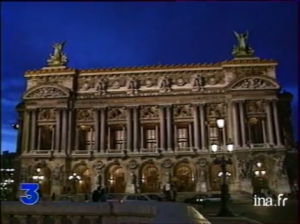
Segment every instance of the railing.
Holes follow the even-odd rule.
[[[201,214],[192,207],[182,203],[160,202],[127,202],[121,203],[117,202],[105,203],[91,203],[69,202],[40,202],[35,205],[30,206],[21,204],[20,202],[2,202],[1,211],[1,223],[6,224],[22,223],[23,224],[42,224],[46,223],[65,224],[94,224],[99,223],[112,224],[116,224],[120,223],[125,224],[145,223],[143,224],[168,223],[184,223],[207,224],[211,224]]]

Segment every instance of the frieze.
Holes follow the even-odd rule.
[[[76,117],[78,121],[92,121],[94,119],[93,115],[93,111],[90,109],[77,109],[76,113]]]
[[[56,119],[56,111],[53,109],[40,109],[38,115],[38,120],[41,121],[55,121]]]
[[[188,118],[192,117],[192,112],[191,107],[188,103],[187,105],[174,105],[173,110],[173,114],[174,118]]]
[[[157,106],[143,106],[140,111],[140,115],[141,119],[155,119],[159,117],[158,108]]]
[[[226,113],[226,105],[223,103],[217,103],[213,104],[207,104],[206,107],[206,113],[208,117],[217,117],[221,115],[222,116],[224,116]]]
[[[233,86],[232,87],[231,89],[264,89],[273,88],[277,88],[279,87],[269,81],[263,80],[264,79],[254,78],[247,78],[242,80]]]
[[[246,101],[246,109],[247,113],[264,113],[265,111],[265,102],[262,100],[249,100],[251,101]]]
[[[261,67],[263,66],[255,67],[257,66],[253,66],[249,67],[239,67],[229,68],[228,70],[232,71],[235,75],[235,77],[250,76],[261,76],[265,75],[268,70],[268,67],[266,66]]]
[[[42,98],[40,99],[47,98],[55,98],[68,97],[68,94],[61,90],[54,87],[44,87],[35,90],[28,94],[29,95],[24,96],[25,99],[34,98]]]
[[[113,108],[108,108],[108,120],[122,120],[126,119],[126,108],[124,107],[115,107]]]

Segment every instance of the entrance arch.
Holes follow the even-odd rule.
[[[159,170],[155,165],[151,163],[148,163],[141,167],[141,181],[140,185],[141,189],[141,192],[145,193],[145,192],[149,193],[152,192],[158,192],[160,191],[159,174]]]
[[[89,168],[84,164],[79,164],[73,168],[73,173],[71,174],[79,178],[74,178],[70,180],[68,180],[72,182],[72,187],[74,192],[81,194],[90,193],[91,191],[91,173]]]
[[[31,168],[32,170],[32,176],[31,178],[33,182],[39,183],[39,187],[42,195],[45,196],[50,196],[51,192],[51,177],[52,175],[51,170],[47,165],[46,163],[38,163]],[[35,177],[37,177],[40,179],[35,179]]]
[[[175,179],[174,179],[177,189],[178,192],[191,192],[195,191],[195,184],[194,173],[192,169],[188,163],[179,163],[178,165],[174,167],[174,173]]]
[[[222,179],[219,175],[222,170],[219,164],[212,164],[210,168],[211,168],[210,173],[210,183],[211,191],[220,191],[221,183]],[[227,165],[226,168],[227,172],[230,173],[230,176],[228,176],[227,183],[229,185],[231,184],[234,177],[234,174],[232,165]]]
[[[119,165],[113,165],[109,167],[106,172],[106,185],[110,193],[124,193],[125,191],[126,184],[125,181],[125,173],[123,168]]]

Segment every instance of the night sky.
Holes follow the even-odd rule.
[[[1,61],[2,97],[1,150],[15,151],[16,131],[11,128],[10,124],[16,121],[17,117],[15,106],[20,100],[25,88],[24,71],[44,68],[46,60],[51,52],[51,42],[67,41],[65,51],[70,61],[68,66],[79,69],[84,68],[118,67],[163,64],[207,63],[230,60],[232,47],[236,43],[232,30],[240,32],[249,31],[250,35],[249,43],[255,51],[255,56],[267,59],[276,59],[279,64],[277,71],[278,80],[284,89],[293,93],[295,97],[293,102],[294,124],[298,124],[297,109],[298,100],[297,95],[297,3],[289,2],[196,2],[160,3],[50,3],[7,3],[2,3],[1,11],[2,35]]]

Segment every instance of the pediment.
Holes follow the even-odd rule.
[[[249,90],[254,89],[252,90],[259,89],[278,89],[280,88],[278,84],[275,81],[267,79],[256,77],[250,77],[248,78],[244,78],[233,83],[230,88],[232,90]]]
[[[61,98],[65,98],[69,97],[70,93],[69,89],[65,88],[67,87],[52,85],[43,85],[45,86],[32,87],[34,88],[30,89],[24,94],[23,99],[42,99]]]

